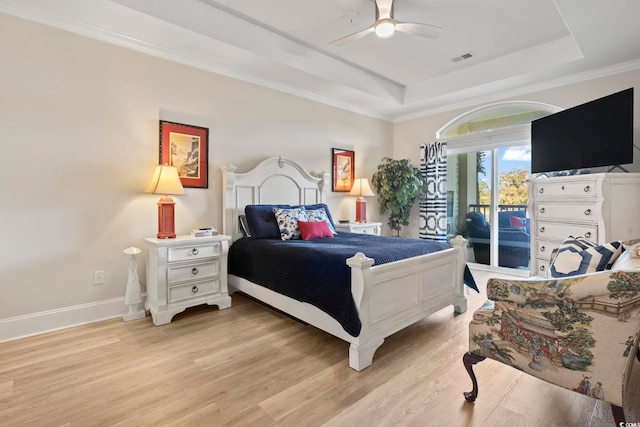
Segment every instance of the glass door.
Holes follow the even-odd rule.
[[[495,148],[488,150],[470,150],[448,154],[448,201],[449,231],[450,235],[460,234],[469,240],[469,262],[494,267],[514,268],[529,271],[530,243],[528,228],[528,214],[527,210],[528,194],[526,178],[530,170],[530,147],[526,145]]]

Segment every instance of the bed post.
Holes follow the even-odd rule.
[[[234,215],[233,208],[230,204],[230,201],[233,200],[234,194],[235,174],[236,166],[231,164],[222,166],[223,192],[222,215],[222,232],[226,235],[234,236],[234,230],[238,230],[237,224],[234,224],[234,221],[237,221],[237,215]]]
[[[374,353],[384,342],[384,337],[373,341],[369,341],[369,299],[372,293],[372,279],[371,268],[374,264],[376,260],[366,257],[363,253],[359,252],[352,257],[347,259],[346,262],[351,269],[351,292],[362,324],[360,333],[356,340],[351,343],[349,350],[349,366],[357,371],[361,371],[372,364]]]

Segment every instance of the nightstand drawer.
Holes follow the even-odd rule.
[[[598,229],[597,225],[586,225],[548,222],[545,221],[536,223],[536,229],[535,231],[537,239],[548,241],[557,241],[562,242],[570,235],[576,237],[581,236],[595,241],[598,237]]]
[[[208,243],[210,244],[195,245],[189,246],[169,247],[167,253],[167,262],[171,262],[191,260],[195,260],[210,257],[219,256],[221,252],[221,243]]]
[[[168,296],[167,301],[169,304],[198,297],[217,293],[220,289],[220,283],[217,277],[216,279],[211,280],[168,287]]]
[[[192,263],[187,265],[177,266],[172,266],[167,268],[167,283],[171,284],[183,282],[189,280],[199,280],[217,276],[219,275],[219,260],[213,260],[213,261],[198,263]]]

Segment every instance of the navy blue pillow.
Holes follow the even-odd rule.
[[[274,238],[281,239],[281,234],[272,208],[291,208],[291,205],[247,205],[245,208],[245,213],[251,237],[259,239],[264,238]]]
[[[320,204],[302,205],[293,206],[294,208],[301,207],[305,207],[306,210],[311,210],[324,209],[328,218],[332,225],[334,230],[335,230],[335,225],[328,207],[325,203],[318,203]]]

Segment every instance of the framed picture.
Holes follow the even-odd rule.
[[[160,164],[176,165],[183,187],[200,188],[208,188],[208,128],[182,124],[160,120]]]
[[[332,191],[337,192],[348,192],[351,190],[354,180],[355,175],[354,156],[354,151],[332,148]]]

